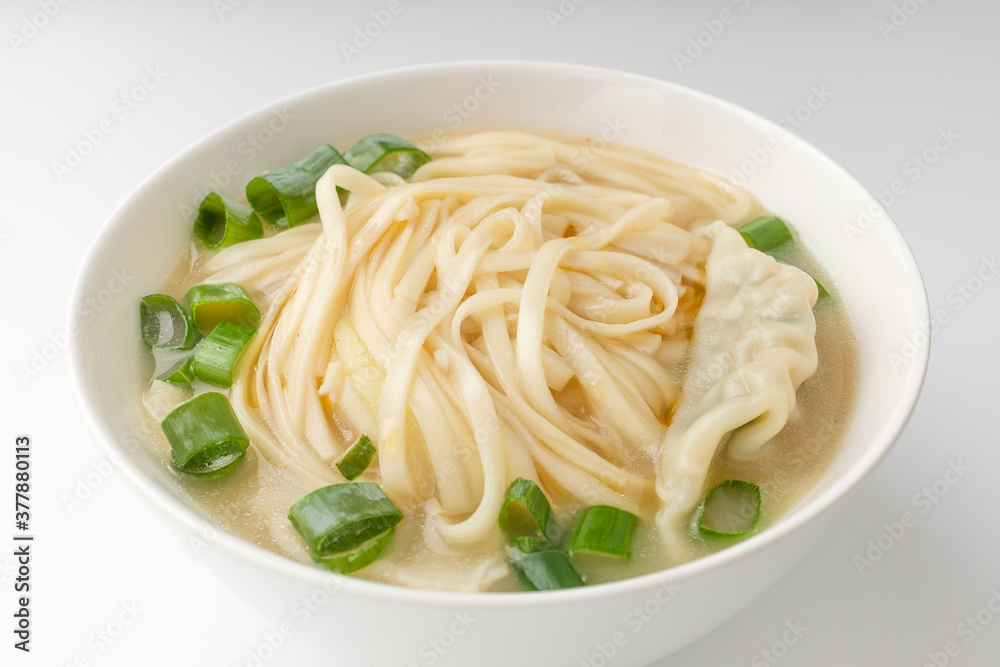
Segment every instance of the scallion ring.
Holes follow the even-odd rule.
[[[332,146],[323,144],[309,155],[294,163],[251,179],[246,188],[247,199],[253,208],[263,219],[280,228],[290,228],[309,221],[319,215],[315,195],[316,183],[332,165],[345,163],[344,157]]]
[[[171,446],[171,461],[176,470],[195,475],[213,475],[225,473],[235,468],[242,459],[249,444],[248,438],[226,397],[220,393],[209,392],[198,395],[180,404],[164,418],[161,427]]]
[[[174,385],[180,387],[185,387],[190,386],[194,377],[193,368],[193,357],[188,356],[182,359],[173,365],[166,371],[156,378],[157,379]]]
[[[255,213],[250,207],[212,192],[207,195],[200,204],[198,215],[194,223],[194,235],[206,246],[213,249],[233,245],[237,243],[262,237],[263,231],[260,221]]]
[[[376,453],[376,447],[367,434],[362,434],[346,452],[340,460],[336,462],[336,466],[347,480],[354,480],[364,472],[370,465]]]
[[[736,230],[741,234],[749,246],[766,253],[784,244],[792,241],[793,237],[787,225],[783,220],[775,216],[760,216],[737,226]]]
[[[185,297],[195,325],[201,333],[207,335],[222,321],[226,321],[244,325],[255,329],[260,321],[260,313],[247,293],[241,286],[231,283],[200,285],[192,287],[187,293]]]
[[[553,543],[547,538],[534,537],[528,536],[520,536],[512,539],[511,544],[519,551],[526,554],[546,550],[553,550]]]
[[[734,538],[743,537],[753,532],[759,524],[762,504],[760,490],[757,484],[741,480],[726,480],[711,489],[695,513],[694,524],[699,534],[710,537]]]
[[[369,540],[391,529],[402,520],[403,515],[377,484],[370,482],[345,482],[320,488],[306,495],[292,506],[288,517],[315,555],[323,557],[356,549]]]
[[[498,518],[500,528],[512,538],[523,537],[548,538],[552,513],[550,504],[544,493],[533,481],[523,478],[517,478],[508,488]]]
[[[560,551],[544,550],[525,554],[511,553],[511,563],[520,576],[531,590],[556,590],[584,586],[584,581],[566,554]]]
[[[161,294],[153,294],[142,298],[139,305],[140,317],[140,330],[144,341],[152,347],[163,348],[189,349],[194,346],[199,338],[199,333],[190,316],[183,306],[170,296]]]
[[[603,554],[620,557],[631,561],[633,534],[639,523],[639,517],[630,512],[606,505],[597,505],[589,507],[582,511],[575,523],[569,539],[568,552],[572,555],[581,552]]]
[[[249,327],[229,321],[221,321],[200,343],[195,352],[193,363],[193,374],[200,380],[219,387],[228,388],[233,384],[233,374],[240,355],[256,331]]]
[[[366,567],[382,556],[391,544],[395,531],[394,527],[381,534],[365,542],[353,550],[323,556],[313,555],[314,562],[329,570],[342,574],[348,574]]]
[[[368,135],[361,139],[345,153],[344,158],[349,165],[366,173],[377,171],[391,171],[403,178],[408,178],[421,166],[431,160],[430,156],[399,136],[383,133]]]

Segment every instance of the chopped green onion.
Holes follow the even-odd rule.
[[[421,166],[431,160],[430,156],[399,136],[384,133],[369,135],[361,139],[345,153],[344,157],[348,164],[357,169],[366,173],[377,171],[391,171],[403,178],[408,178]]]
[[[395,526],[387,531],[369,540],[353,550],[326,556],[313,555],[314,562],[332,571],[343,574],[348,574],[368,566],[384,554],[391,542],[395,532]]]
[[[525,554],[546,550],[552,550],[554,544],[548,538],[544,538],[527,536],[520,536],[515,538],[510,542],[517,550]]]
[[[814,277],[812,277],[817,287],[819,297],[829,297],[829,293],[823,285]]]
[[[144,341],[152,347],[165,348],[190,349],[197,342],[199,335],[188,312],[172,297],[160,294],[153,294],[142,298],[139,305],[140,317],[140,329]]]
[[[251,179],[246,188],[246,196],[253,209],[268,222],[280,228],[293,227],[313,219],[319,213],[315,196],[316,183],[332,165],[345,163],[344,157],[330,145],[324,144],[309,155],[295,163]]]
[[[203,381],[226,389],[232,385],[234,369],[241,353],[256,331],[252,328],[228,321],[223,321],[218,324],[207,337],[202,340],[195,352],[193,364],[193,375]]]
[[[185,298],[197,329],[203,334],[208,334],[222,321],[238,323],[255,329],[260,320],[260,313],[245,290],[236,284],[225,283],[219,284],[194,286],[187,293]]]
[[[234,469],[242,459],[249,444],[247,436],[226,397],[219,393],[209,392],[200,394],[180,404],[164,418],[161,426],[171,446],[172,454],[171,460],[174,467],[182,472],[199,475],[220,474]]]
[[[746,536],[757,528],[761,511],[761,497],[759,488],[755,483],[739,480],[726,480],[709,491],[704,501],[697,510],[695,516],[695,524],[699,533],[704,536],[733,538]]]
[[[566,554],[560,551],[545,550],[524,554],[512,554],[511,559],[512,565],[531,590],[553,590],[584,586],[584,581]]]
[[[569,542],[568,551],[572,556],[578,552],[597,553],[620,557],[631,560],[633,534],[639,522],[639,517],[632,513],[606,505],[597,505],[586,508],[580,515],[574,525]]]
[[[205,197],[199,207],[198,215],[194,223],[194,234],[206,247],[215,248],[233,245],[243,241],[259,238],[264,234],[259,218],[250,207],[212,192]]]
[[[792,241],[792,235],[785,222],[776,216],[760,216],[742,224],[735,228],[741,234],[749,246],[763,252],[767,252],[785,243]]]
[[[376,453],[376,447],[366,434],[362,434],[335,465],[347,480],[353,480],[359,476],[369,467]]]
[[[508,487],[498,519],[500,527],[512,538],[524,536],[547,539],[552,511],[548,500],[542,491],[533,481],[523,478],[518,478]]]
[[[320,488],[306,495],[292,506],[288,516],[292,523],[315,554],[322,557],[356,549],[369,540],[391,529],[402,520],[403,514],[388,498],[377,484],[370,482],[345,482]]]
[[[825,288],[816,278],[809,274],[813,279],[817,287],[819,296],[829,296],[829,292]],[[775,256],[774,257],[775,260],[780,263],[789,266],[795,266],[786,260],[782,258]]]
[[[185,387],[190,385],[194,377],[193,366],[193,357],[188,356],[182,359],[169,368],[168,370],[156,378],[156,379],[181,387]]]

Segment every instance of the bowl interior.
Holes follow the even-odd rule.
[[[766,207],[794,221],[800,238],[826,269],[852,312],[860,345],[861,381],[856,412],[839,454],[793,512],[749,542],[775,540],[820,513],[860,481],[891,446],[914,405],[926,367],[926,347],[905,359],[894,358],[927,320],[926,298],[917,268],[901,236],[872,196],[830,159],[785,130],[742,109],[679,86],[625,74],[566,65],[506,62],[477,62],[408,69],[352,79],[313,89],[245,115],[188,149],[147,179],[117,210],[97,238],[81,269],[70,309],[78,331],[70,343],[71,374],[84,413],[106,452],[125,456],[124,473],[160,505],[187,522],[196,520],[167,474],[136,439],[141,421],[138,393],[150,370],[137,335],[137,301],[157,289],[188,243],[196,204],[210,190],[238,199],[249,178],[295,160],[325,142],[344,148],[371,131],[436,137],[474,129],[517,128],[566,132],[623,142],[726,174],[739,174]],[[739,557],[740,546],[683,567],[693,571]],[[293,566],[287,570],[308,578],[308,568]]]

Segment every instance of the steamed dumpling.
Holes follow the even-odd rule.
[[[819,294],[812,278],[797,268],[776,262],[773,258],[748,247],[739,233],[719,220],[706,228],[713,245],[706,264],[706,296],[694,324],[694,337],[681,398],[662,443],[656,489],[663,506],[656,519],[667,544],[682,539],[689,518],[702,497],[709,467],[719,447],[724,445],[729,456],[748,458],[781,430],[794,411],[797,387],[817,370],[816,323],[811,309]]]

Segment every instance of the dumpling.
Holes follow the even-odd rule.
[[[663,505],[656,519],[669,549],[683,540],[688,521],[704,493],[708,469],[719,447],[725,445],[728,456],[748,458],[783,428],[795,408],[796,388],[816,371],[818,361],[815,340],[816,323],[811,309],[818,296],[816,284],[808,274],[747,246],[739,232],[719,220],[706,228],[713,245],[706,263],[705,297],[694,323],[694,336],[680,400],[661,444],[656,488]]]

